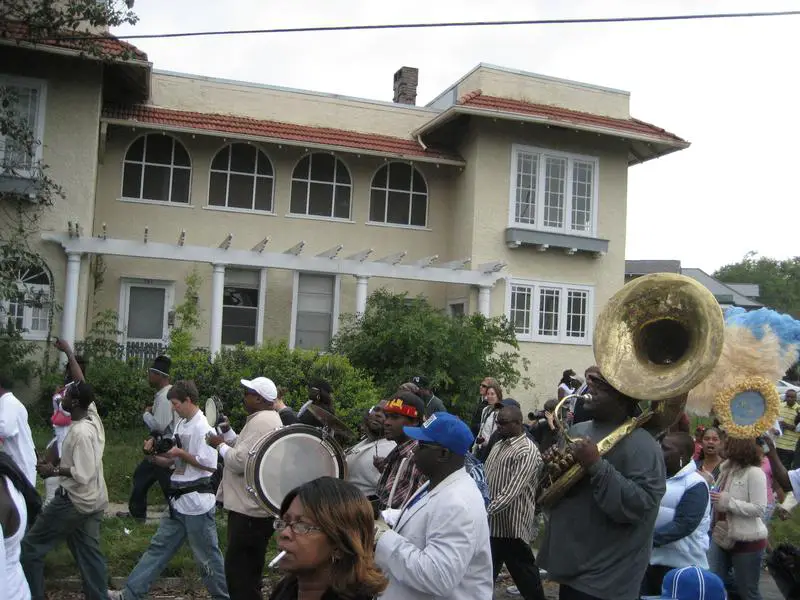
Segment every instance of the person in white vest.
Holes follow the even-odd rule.
[[[708,570],[707,552],[709,548],[709,533],[711,521],[709,488],[705,479],[698,471],[692,457],[694,450],[694,441],[688,433],[678,432],[666,435],[661,443],[667,475],[666,492],[661,501],[654,531],[652,555],[642,585],[642,595],[657,595],[661,592],[664,575],[673,569],[694,566]]]

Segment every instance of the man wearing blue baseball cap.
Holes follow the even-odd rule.
[[[381,596],[381,600],[410,600],[434,597],[443,599],[482,600],[493,597],[493,579],[488,522],[483,499],[475,483],[464,468],[464,458],[474,439],[469,427],[454,415],[438,412],[430,416],[421,427],[404,427],[405,435],[419,442],[414,454],[415,465],[429,479],[404,505],[393,530],[380,525],[376,537],[375,561],[389,579],[389,586]]]
[[[695,566],[691,566],[672,570],[666,573],[662,585],[662,592],[660,596],[644,596],[641,600],[726,600],[726,593],[723,581],[714,573]]]

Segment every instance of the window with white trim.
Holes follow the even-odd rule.
[[[510,203],[510,226],[580,235],[594,235],[597,206],[597,190],[598,160],[593,157],[568,154],[555,151],[514,145],[512,152],[512,185]]]
[[[274,176],[273,166],[266,154],[255,146],[244,143],[234,143],[223,148],[216,155],[211,163],[209,189],[209,206],[214,206],[268,212],[273,212]]]
[[[427,213],[428,195],[427,186],[421,173],[409,163],[393,162],[383,166],[377,171],[372,179],[370,201],[369,221],[375,223],[382,223],[421,227],[425,227],[427,222]]]
[[[46,83],[40,80],[9,76],[0,74],[0,122],[14,133],[0,132],[0,172],[20,177],[31,177],[34,169],[41,161],[42,141],[44,130],[44,119]]]
[[[154,133],[141,136],[129,147],[124,160],[123,170],[122,197],[127,199],[186,204],[190,203],[191,165],[189,153],[180,141],[168,135]]]
[[[51,310],[50,299],[50,280],[48,274],[40,268],[30,267],[18,270],[16,286],[18,293],[13,297],[0,300],[0,330],[12,329],[21,333],[23,338],[30,340],[46,340],[49,331]]]
[[[526,341],[584,344],[591,344],[590,322],[592,311],[592,288],[587,286],[519,281],[510,281],[508,317],[513,324],[519,340]]]
[[[293,171],[291,189],[290,214],[324,217],[349,220],[351,215],[351,176],[345,164],[336,156],[326,153],[313,153],[302,158]]]
[[[260,295],[259,272],[255,270],[235,269],[227,268],[225,274],[225,285],[223,289],[222,328],[222,345],[235,345],[241,343],[251,346],[256,344]]]

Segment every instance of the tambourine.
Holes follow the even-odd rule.
[[[212,428],[216,428],[219,425],[223,418],[223,405],[221,400],[217,396],[212,396],[206,400],[204,412],[208,423]]]

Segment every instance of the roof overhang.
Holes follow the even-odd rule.
[[[405,160],[410,162],[427,163],[462,167],[466,165],[466,161],[457,159],[440,156],[411,155],[400,152],[390,152],[358,147],[323,143],[296,139],[270,136],[264,136],[228,131],[215,130],[206,128],[181,126],[167,123],[156,123],[131,119],[122,119],[103,116],[101,122],[113,125],[145,130],[183,133],[280,145],[319,150],[337,153],[345,153]]]
[[[627,142],[629,150],[629,165],[639,164],[689,147],[691,143],[681,140],[669,140],[656,136],[592,124],[577,123],[568,119],[561,119],[496,109],[472,107],[461,105],[453,105],[413,132],[413,136],[423,136],[462,115],[481,118],[501,119],[511,121],[559,127],[613,137]]]

